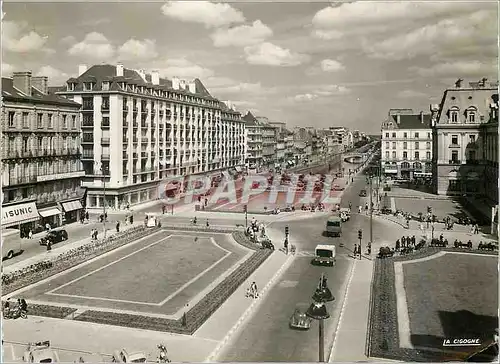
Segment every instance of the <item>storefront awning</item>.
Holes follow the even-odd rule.
[[[81,200],[73,200],[75,201],[71,201],[63,203],[62,204],[63,210],[66,212],[82,209],[83,207],[80,201]]]
[[[25,203],[7,206],[2,206],[2,227],[8,227],[16,225],[33,221],[39,220],[40,217],[35,202],[29,202]]]
[[[51,207],[53,208],[48,208],[39,210],[39,214],[43,217],[47,217],[57,215],[62,213],[60,209],[56,207]]]
[[[384,173],[391,174],[397,174],[397,170],[386,169],[385,168]]]
[[[414,177],[431,177],[432,175],[432,173],[416,172],[414,173]]]

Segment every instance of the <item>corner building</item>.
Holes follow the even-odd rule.
[[[170,80],[160,78],[157,70],[147,74],[142,70],[137,71],[124,68],[123,64],[113,65],[95,65],[89,68],[80,64],[78,77],[68,79],[65,90],[57,93],[82,104],[82,162],[85,173],[83,184],[88,189],[87,206],[91,208],[102,207],[105,199],[107,207],[122,209],[128,206],[159,199],[158,187],[161,180],[167,177],[212,173],[244,166],[244,124],[241,119],[241,114],[210,95],[199,79],[188,82],[175,77]]]

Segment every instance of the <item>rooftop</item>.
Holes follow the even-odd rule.
[[[405,114],[391,115],[388,121],[384,122],[382,128],[385,129],[424,129],[431,128],[431,114],[422,114]],[[393,125],[389,125],[390,122]]]

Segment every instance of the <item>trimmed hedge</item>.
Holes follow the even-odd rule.
[[[176,320],[137,315],[97,311],[89,310],[76,317],[75,320],[120,326],[138,328],[157,331],[191,335],[220,307],[253,272],[271,255],[272,251],[268,250],[260,250],[256,252],[237,269],[227,277],[200,301],[185,314],[185,326],[182,318]]]
[[[28,305],[28,315],[39,316],[62,319],[73,313],[77,311],[77,309],[73,308],[56,306],[40,304],[32,304],[34,303]],[[6,301],[2,301],[2,308],[4,305]]]
[[[400,348],[399,343],[398,318],[397,315],[397,302],[395,284],[395,274],[394,263],[404,261],[419,259],[433,255],[441,251],[445,251],[491,255],[498,255],[498,253],[464,249],[432,247],[431,246],[408,255],[381,259],[376,259],[375,263],[372,286],[371,305],[371,314],[368,335],[369,346],[368,351],[368,357],[376,357],[403,361],[428,362],[436,362],[443,361],[447,354],[437,351],[418,350],[414,349]]]
[[[260,248],[257,244],[253,243],[245,234],[244,232],[239,231],[237,232],[233,232],[232,236],[235,241],[241,245],[247,248],[254,250],[259,250]]]
[[[8,294],[25,287],[38,282],[51,276],[76,266],[119,247],[130,243],[140,238],[150,235],[159,230],[158,228],[146,228],[141,226],[131,233],[130,230],[117,234],[106,240],[101,241],[102,244],[96,247],[96,249],[86,251],[82,249],[80,254],[75,254],[70,260],[65,252],[55,257],[52,267],[38,271],[27,271],[14,281],[7,283],[2,282],[2,294]],[[128,234],[129,238],[122,240],[119,239]],[[81,246],[83,247],[91,244],[95,244],[95,241]]]

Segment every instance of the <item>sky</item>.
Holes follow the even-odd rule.
[[[62,85],[70,77],[77,77],[78,64],[115,64],[121,61],[127,69],[159,70],[162,76],[169,78],[176,76],[188,80],[199,78],[213,95],[223,101],[230,100],[243,113],[249,110],[256,115],[265,116],[273,121],[286,122],[288,126],[311,126],[315,127],[344,126],[377,135],[390,108],[412,108],[417,112],[428,111],[430,103],[439,103],[445,89],[461,78],[468,82],[486,77],[490,80],[498,80],[498,6],[496,1],[454,1],[433,1],[279,2],[261,1],[203,2],[199,1],[157,2],[3,2],[2,77],[10,77],[13,71],[31,70],[34,75],[47,75],[51,86]]]

